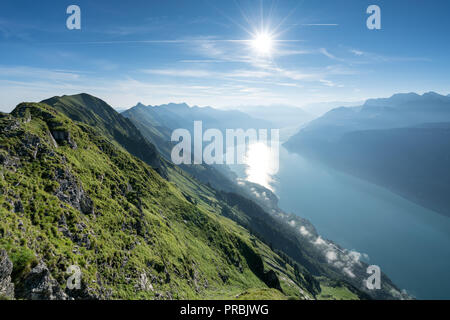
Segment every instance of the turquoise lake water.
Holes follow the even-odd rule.
[[[280,170],[274,177],[273,188],[280,200],[279,205],[284,211],[294,213],[311,221],[322,236],[334,241],[347,249],[353,249],[369,255],[371,264],[379,265],[382,269],[400,289],[406,289],[410,294],[422,299],[450,299],[450,219],[413,203],[385,189],[319,164],[281,148],[280,153]]]

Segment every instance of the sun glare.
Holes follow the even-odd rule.
[[[251,41],[252,46],[257,53],[263,55],[270,55],[272,51],[273,47],[273,40],[270,34],[266,33],[261,33],[256,35],[252,42]]]
[[[246,169],[245,171],[248,181],[256,183],[261,185],[273,191],[271,184],[273,181],[272,177],[274,173],[274,155],[271,151],[269,147],[264,143],[255,143],[250,145],[245,158]]]

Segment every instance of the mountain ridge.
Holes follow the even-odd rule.
[[[155,146],[148,142],[141,134],[131,121],[121,115],[105,102],[86,93],[78,94],[78,95],[55,97],[41,101],[41,102],[51,106],[65,114],[73,120],[83,122],[89,125],[94,125],[98,127],[102,133],[119,142],[119,144],[126,147],[127,151],[136,156],[158,170],[164,175],[164,170],[165,164],[160,158],[156,151]]]

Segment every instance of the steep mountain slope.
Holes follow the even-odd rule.
[[[192,131],[193,127],[193,119],[201,121],[206,124],[206,128],[218,123],[218,119],[214,118],[211,120],[210,114],[216,114],[215,112],[199,110],[204,108],[195,107],[191,108],[184,104],[172,104],[155,107],[138,104],[138,105],[122,113],[122,115],[128,119],[141,131],[143,136],[156,146],[161,155],[168,161],[170,161],[172,149],[176,143],[171,141],[171,136],[174,129],[181,128],[185,128]],[[180,167],[201,182],[209,184],[216,189],[237,192],[242,191],[226,176],[233,176],[233,173],[225,166],[212,166],[204,164],[196,165],[188,165],[182,164]],[[238,128],[234,124],[228,123],[229,128]],[[193,114],[188,115],[189,112],[193,112]],[[220,114],[224,111],[217,111]],[[258,120],[251,120],[254,122]]]
[[[211,128],[218,129],[224,134],[226,129],[236,128],[249,129],[266,129],[277,128],[277,126],[270,122],[265,120],[253,118],[247,114],[237,110],[220,110],[209,107],[191,107],[186,104],[170,104],[158,106],[145,106],[140,103],[133,107],[121,113],[123,116],[131,120],[143,133],[151,142],[159,148],[160,152],[170,157],[170,151],[173,145],[170,141],[171,134],[175,129],[182,128],[190,131],[193,136],[194,121],[201,121],[203,130],[204,131]]]
[[[214,197],[225,203],[221,205],[221,213],[252,232],[265,242],[271,245],[274,250],[279,250],[286,254],[294,261],[304,267],[315,276],[323,275],[349,282],[360,290],[366,291],[363,281],[367,275],[365,269],[367,265],[354,256],[354,252],[342,249],[330,241],[322,239],[309,222],[296,216],[284,213],[277,205],[278,199],[271,191],[256,184],[249,183],[243,180],[237,180],[235,176],[217,166],[203,165],[180,166],[186,173],[175,175],[169,173],[169,177],[181,190],[190,190],[192,194],[196,194],[194,202],[201,203],[205,197],[197,195],[209,194],[208,198]],[[130,109],[124,115],[130,118],[146,137],[154,142],[158,149],[169,159],[172,146],[170,139],[171,130],[162,126],[160,122],[155,120],[150,107],[141,106]],[[384,274],[384,285],[383,289],[365,293],[375,298],[386,299],[403,297]],[[331,252],[338,257],[332,264],[326,257]],[[197,182],[197,180],[214,187],[216,190]],[[158,133],[156,139],[154,132]],[[189,175],[197,178],[192,179]]]
[[[362,107],[334,109],[322,117],[312,122],[285,144],[287,148],[305,155],[314,157],[334,167],[387,188],[415,202],[450,217],[450,202],[446,196],[450,191],[449,181],[450,171],[448,167],[450,132],[450,98],[433,93],[427,93],[421,96],[412,94],[399,94],[387,99],[378,99],[368,100]]]
[[[198,204],[192,200],[199,195],[182,191],[161,177],[146,164],[112,143],[96,129],[80,122],[74,122],[48,105],[26,103],[18,106],[11,115],[1,114],[0,159],[2,164],[0,210],[0,248],[5,249],[13,265],[12,275],[16,298],[154,298],[158,299],[183,298],[233,298],[250,290],[254,296],[277,298],[290,296],[298,298],[313,298],[319,290],[315,280],[303,269],[286,261],[246,230],[220,215],[219,202],[212,197]],[[66,272],[70,265],[80,266],[82,273],[82,289],[78,290],[66,287]]]

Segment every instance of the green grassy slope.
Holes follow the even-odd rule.
[[[153,108],[144,106],[137,106],[123,112],[122,115],[128,119],[137,127],[144,137],[154,145],[165,159],[170,161],[172,148],[176,143],[171,141],[171,135],[174,128],[182,127],[183,125],[179,119],[180,116],[168,110],[161,113],[155,112]],[[188,165],[182,164],[179,166],[198,180],[206,184],[211,184],[215,189],[222,190],[240,192],[245,192],[226,177],[226,173],[218,170],[218,168],[205,164]]]

